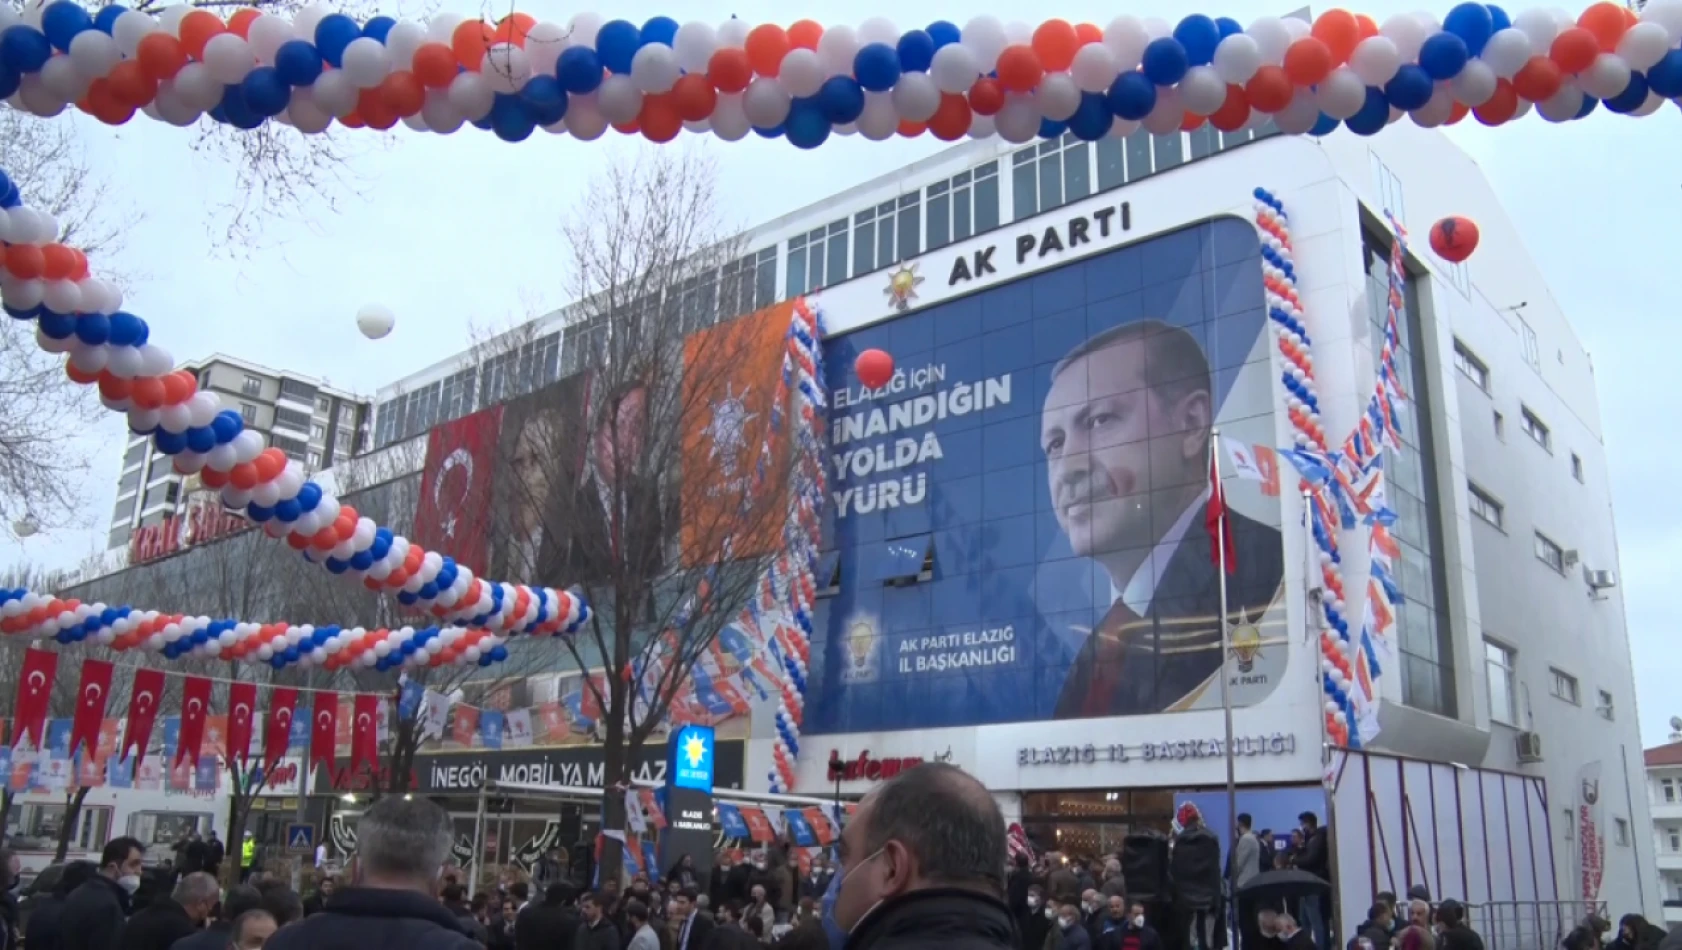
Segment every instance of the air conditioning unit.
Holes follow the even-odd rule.
[[[1596,570],[1585,567],[1584,574],[1586,583],[1592,590],[1597,591],[1615,588],[1617,584],[1615,573],[1609,570]]]
[[[1517,733],[1516,739],[1517,755],[1518,761],[1522,764],[1526,764],[1539,762],[1543,760],[1541,737],[1538,733],[1527,731]]]

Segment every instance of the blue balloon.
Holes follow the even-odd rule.
[[[93,28],[93,20],[82,6],[72,0],[55,0],[42,10],[42,30],[52,46],[62,52],[68,52],[71,41],[80,33]]]
[[[226,409],[218,412],[211,422],[210,427],[215,434],[218,443],[229,443],[245,428],[243,418],[237,410]]]
[[[322,491],[319,485],[311,481],[306,481],[300,488],[296,498],[301,510],[307,512],[314,510],[321,500]]]
[[[1375,134],[1383,129],[1387,123],[1390,113],[1390,105],[1381,90],[1368,86],[1366,93],[1366,99],[1359,111],[1345,122],[1349,129],[1359,135],[1368,136]]]
[[[9,305],[0,305],[0,309],[16,320],[30,320],[35,319],[45,309],[38,306],[27,310],[20,309]]]
[[[508,657],[508,651],[504,645],[498,645],[490,651],[492,660],[500,662],[505,661]]]
[[[368,551],[363,551],[355,554],[349,560],[350,567],[356,570],[365,571],[371,567],[375,559],[373,555]]]
[[[596,50],[603,66],[615,74],[629,74],[635,53],[641,46],[641,33],[637,26],[625,20],[612,20],[602,25],[597,33]]]
[[[585,94],[595,91],[600,85],[603,77],[601,61],[594,50],[580,45],[566,48],[559,56],[556,67],[557,77],[565,90],[572,94]]]
[[[547,126],[559,121],[565,116],[568,105],[567,95],[558,78],[538,75],[528,80],[521,89],[520,98],[536,124]]]
[[[492,131],[492,126],[488,110],[487,113],[479,118],[473,118],[469,119],[470,124],[474,125],[475,127],[485,131]]]
[[[208,115],[213,121],[224,124],[229,122],[228,116],[220,103],[212,107]]]
[[[314,45],[303,40],[294,39],[285,42],[277,49],[274,67],[281,79],[293,86],[311,86],[323,72],[323,57]]]
[[[376,40],[384,45],[391,30],[398,22],[392,17],[381,15],[371,19],[362,27],[362,35]]]
[[[428,582],[423,584],[417,593],[420,599],[429,600],[433,599],[438,595],[439,591],[436,582]],[[406,650],[412,647],[412,641],[403,644]]]
[[[664,16],[656,16],[645,22],[639,33],[640,45],[647,45],[656,43],[668,46],[673,44],[679,25],[674,19]]]
[[[251,130],[260,126],[266,120],[245,99],[240,85],[226,85],[221,105],[229,124],[244,130]]]
[[[144,325],[141,319],[126,311],[117,311],[109,316],[109,332],[108,343],[120,346],[136,346],[143,332]]]
[[[1673,49],[1667,52],[1663,58],[1648,71],[1647,80],[1651,90],[1667,98],[1682,96],[1682,50]]]
[[[190,427],[186,432],[188,448],[195,452],[206,453],[212,450],[217,444],[214,430],[208,426]]]
[[[1329,134],[1337,128],[1339,124],[1338,121],[1323,113],[1321,113],[1308,134],[1319,137]]]
[[[535,121],[524,105],[519,96],[496,93],[490,115],[492,130],[502,140],[508,142],[519,142],[529,137],[535,129]]]
[[[351,17],[341,14],[329,14],[320,21],[315,31],[315,45],[326,62],[336,68],[342,67],[342,58],[345,48],[353,41],[363,36],[361,29]]]
[[[490,655],[481,655],[478,661],[478,665],[482,668],[487,668],[492,665],[494,661]]]
[[[1082,92],[1080,105],[1068,121],[1069,131],[1084,141],[1096,141],[1103,138],[1109,131],[1114,122],[1114,115],[1107,106],[1104,95],[1090,92]]]
[[[865,97],[862,87],[850,77],[835,76],[826,80],[816,95],[825,119],[832,124],[843,124],[857,121],[865,106]]]
[[[1217,17],[1215,21],[1222,39],[1243,32],[1243,27],[1237,20],[1227,17]]]
[[[173,433],[160,428],[153,435],[154,444],[158,452],[168,455],[175,455],[187,448],[186,438],[184,434]]]
[[[765,127],[753,126],[754,132],[763,138],[770,139],[774,139],[783,137],[785,129],[785,124],[780,124],[770,127]]]
[[[1512,22],[1508,14],[1502,7],[1487,3],[1486,8],[1490,15],[1492,24],[1492,34],[1511,27]]]
[[[1468,45],[1463,38],[1453,33],[1440,32],[1426,39],[1418,56],[1418,64],[1433,80],[1444,81],[1454,78],[1463,69],[1471,54]]]
[[[1105,104],[1116,116],[1125,120],[1138,121],[1149,115],[1157,100],[1157,87],[1142,74],[1135,71],[1127,71],[1120,74],[1105,94]]]
[[[22,75],[39,71],[52,55],[52,46],[45,35],[29,26],[18,24],[7,28],[0,36],[0,61]]]
[[[108,318],[101,314],[94,313],[84,315],[76,320],[76,335],[81,342],[88,345],[99,345],[108,341],[110,328]]]
[[[1207,65],[1212,62],[1215,49],[1221,37],[1220,28],[1212,18],[1201,14],[1194,14],[1184,17],[1173,31],[1173,37],[1183,48],[1190,65]]]
[[[21,76],[19,72],[6,62],[0,59],[0,98],[6,98],[17,92],[21,85]],[[18,206],[21,202],[17,192],[14,188],[7,192],[9,204],[5,201],[0,201],[0,207],[10,208]]]
[[[77,320],[76,316],[56,314],[50,311],[42,310],[39,319],[39,328],[42,333],[52,339],[59,340],[67,339],[75,333]]]
[[[934,40],[928,33],[922,30],[911,30],[902,35],[897,45],[897,52],[902,72],[924,72],[930,68],[936,47]]]
[[[275,517],[275,508],[261,505],[255,502],[247,505],[246,513],[249,520],[258,523],[264,523]]]
[[[875,92],[889,91],[898,82],[901,72],[898,54],[892,47],[881,43],[870,43],[861,48],[855,56],[854,65],[854,74],[861,86],[867,90]]]
[[[268,118],[278,115],[288,107],[292,88],[275,67],[259,66],[250,71],[240,84],[242,98],[255,114]]]
[[[274,506],[274,517],[283,523],[289,524],[297,520],[303,513],[301,507],[295,499],[287,499],[279,502]]]
[[[1384,94],[1391,104],[1401,109],[1409,111],[1420,108],[1428,103],[1434,93],[1434,85],[1430,77],[1418,66],[1411,64],[1403,64],[1392,79],[1384,86]]]
[[[1157,86],[1176,85],[1185,74],[1190,65],[1187,52],[1178,40],[1172,37],[1160,37],[1150,42],[1143,53],[1141,68],[1144,76]]]
[[[1046,118],[1042,118],[1038,134],[1042,139],[1053,139],[1060,138],[1068,129],[1067,123]]]
[[[961,38],[961,29],[956,25],[948,21],[938,20],[930,24],[924,31],[930,36],[934,43],[936,49],[959,42]]]
[[[1458,36],[1465,44],[1470,55],[1479,55],[1494,32],[1493,18],[1488,7],[1480,3],[1464,2],[1451,9],[1443,22],[1444,31]]]
[[[348,566],[347,562],[333,557],[329,557],[325,559],[324,566],[331,573],[336,574],[340,574],[344,573]]]
[[[100,8],[94,16],[93,21],[94,28],[109,35],[113,32],[115,22],[124,13],[130,9],[120,4],[112,4],[107,6]]]
[[[1630,114],[1646,102],[1649,90],[1649,81],[1640,71],[1632,71],[1629,82],[1623,91],[1617,95],[1605,100],[1605,105],[1608,110],[1620,114]]]
[[[813,149],[823,144],[830,134],[830,123],[816,97],[794,99],[785,123],[786,137],[790,143],[801,149]]]

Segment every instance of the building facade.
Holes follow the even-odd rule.
[[[1646,794],[1652,818],[1651,836],[1658,870],[1660,894],[1664,910],[1662,924],[1668,928],[1682,922],[1682,734],[1673,733],[1667,744],[1645,750]]]
[[[306,375],[276,370],[219,353],[203,360],[183,365],[198,376],[200,388],[217,392],[227,406],[239,410],[247,427],[262,433],[267,444],[275,446],[313,473],[368,449],[370,406],[367,400]],[[127,547],[138,529],[163,525],[165,520],[184,511],[192,485],[172,467],[169,457],[154,450],[148,437],[130,434],[121,464],[117,499],[108,531],[108,549]]]

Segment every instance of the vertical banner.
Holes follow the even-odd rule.
[[[447,696],[437,691],[425,690],[417,720],[417,728],[424,741],[442,739],[447,723],[451,704]]]
[[[253,718],[257,695],[255,683],[240,682],[229,686],[229,713],[227,718],[226,757],[230,763],[237,762],[243,768],[248,762],[253,732]]]
[[[137,669],[133,677],[126,729],[120,758],[127,759],[131,750],[135,753],[135,765],[143,761],[149,745],[151,733],[159,710],[159,702],[164,688],[164,673],[159,669]]]
[[[378,735],[376,725],[380,696],[372,694],[357,694],[354,700],[354,726],[351,740],[350,763],[353,774],[364,763],[372,770],[378,763]]]
[[[1601,829],[1602,804],[1601,780],[1602,762],[1595,760],[1584,765],[1578,774],[1577,808],[1578,818],[1577,846],[1582,898],[1585,902],[1598,901],[1604,871],[1604,835]]]
[[[45,718],[47,714],[58,658],[56,653],[32,648],[27,650],[19,672],[12,746],[16,747],[28,741],[36,749],[43,747]]]
[[[673,731],[668,738],[665,795],[665,828],[659,836],[660,856],[659,866],[672,867],[686,854],[692,859],[697,876],[703,880],[710,873],[713,857],[713,793],[715,765],[715,737],[712,727],[692,724]]]
[[[286,753],[289,747],[298,692],[295,688],[276,688],[270,694],[270,708],[266,721],[263,763],[265,773],[271,772],[276,764]]]
[[[80,685],[70,738],[70,751],[73,756],[85,742],[90,746],[90,752],[97,749],[100,730],[108,700],[113,672],[112,663],[90,658],[83,661]]]
[[[199,762],[212,687],[212,682],[204,677],[185,677],[183,684],[183,703],[177,745],[172,764],[178,766],[185,759],[189,759],[196,769]]]
[[[337,729],[337,710],[338,698],[335,692],[316,691],[312,698],[312,726],[309,753],[309,761],[312,768],[319,763],[325,764],[330,771],[333,767],[336,751]]]
[[[413,541],[423,548],[452,556],[457,563],[480,575],[485,572],[494,466],[503,409],[498,405],[432,428],[428,441],[424,472],[415,518]]]

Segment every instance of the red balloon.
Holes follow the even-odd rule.
[[[1452,263],[1464,262],[1475,251],[1479,241],[1479,230],[1476,224],[1468,218],[1456,215],[1438,220],[1432,227],[1430,233],[1430,243],[1433,250],[1438,256]]]
[[[885,385],[892,379],[894,371],[893,358],[887,353],[879,349],[869,349],[859,354],[855,362],[855,372],[861,383],[871,389],[878,389]]]

